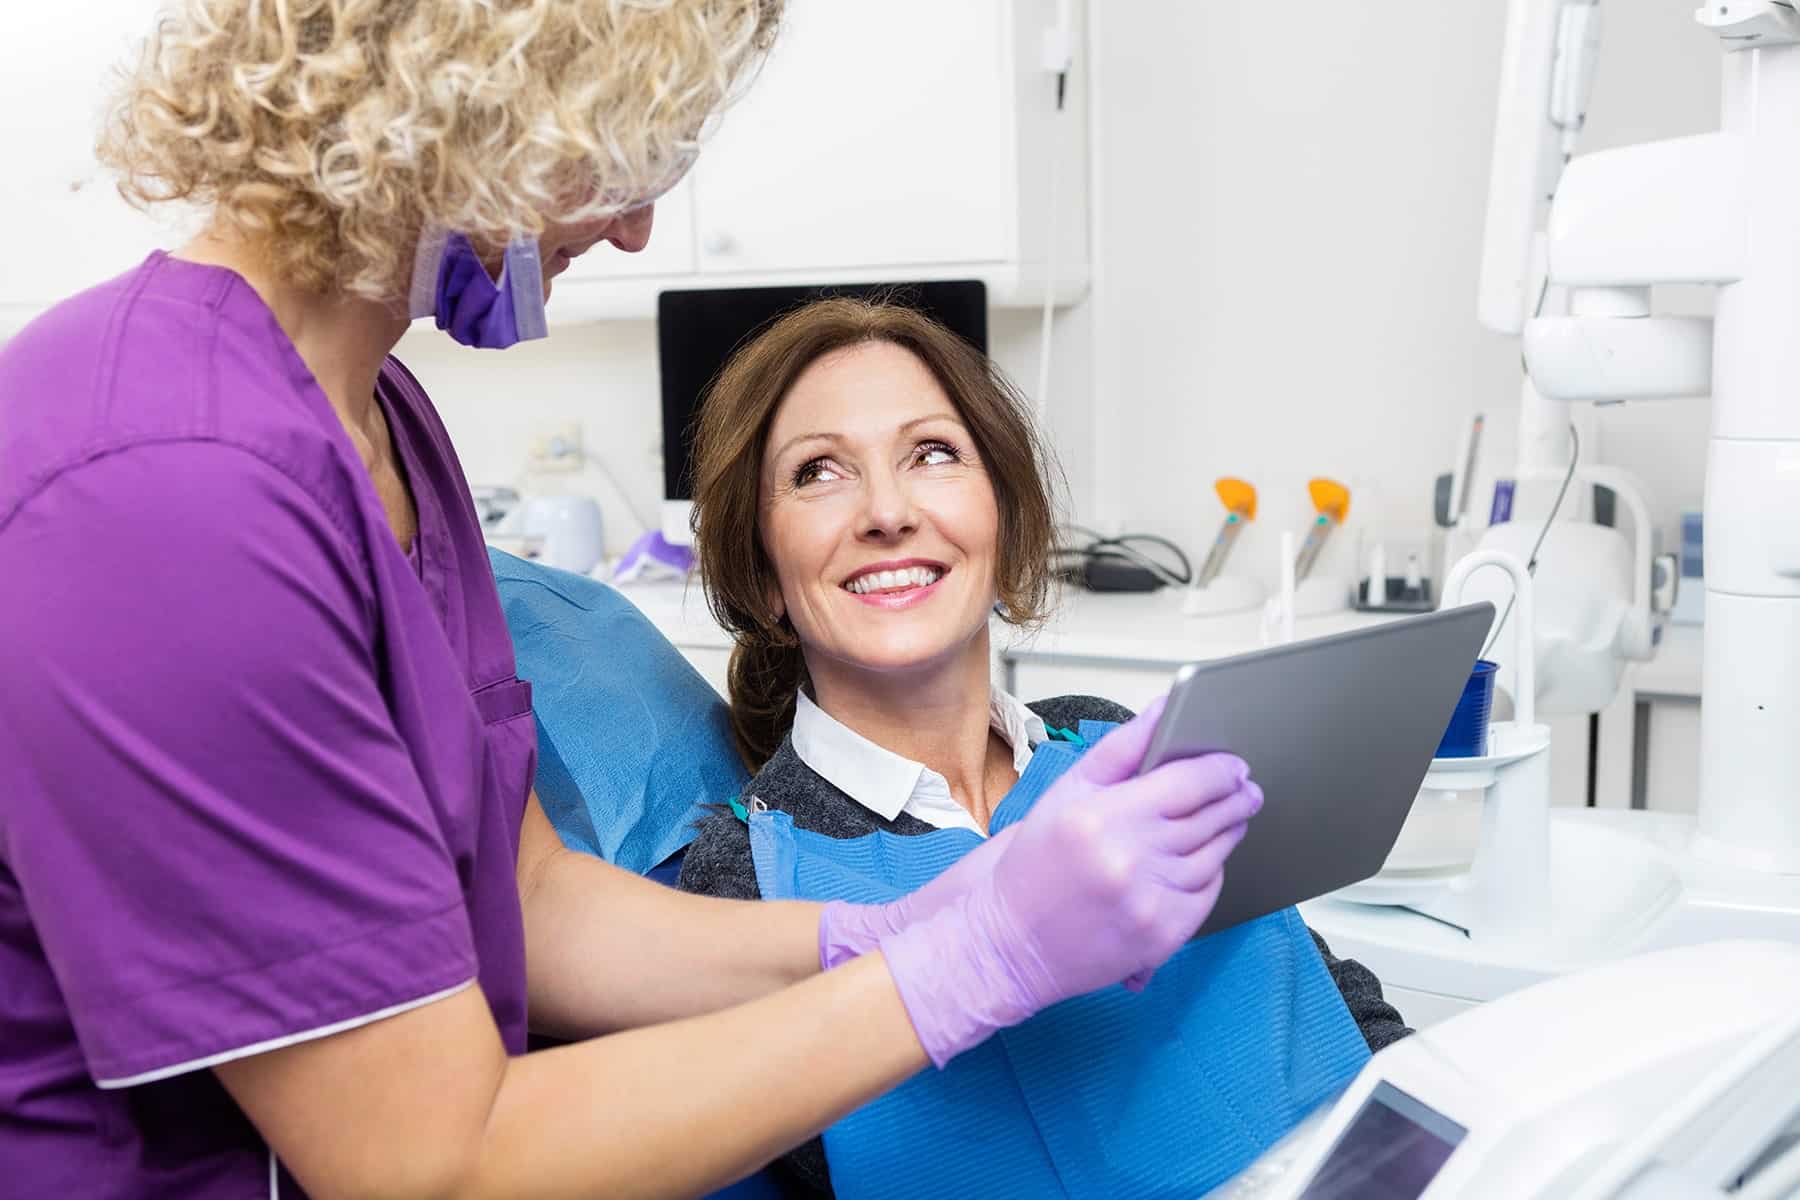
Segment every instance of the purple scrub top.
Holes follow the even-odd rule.
[[[524,934],[513,866],[536,753],[528,683],[520,682],[467,485],[442,425],[416,380],[390,359],[378,389],[419,513],[415,563],[395,541],[371,482],[324,394],[260,298],[236,273],[155,255],[130,273],[60,304],[0,350],[0,1193],[50,1197],[243,1197],[300,1194],[207,1068],[221,1061],[347,1028],[479,984],[510,1053],[526,1049]]]

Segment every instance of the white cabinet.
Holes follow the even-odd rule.
[[[768,272],[795,269],[889,268],[932,263],[980,263],[1007,260],[1017,179],[1012,168],[1012,64],[1003,5],[962,0],[802,0],[791,4],[781,37],[757,81],[724,122],[695,168],[700,265],[707,273]]]
[[[1040,68],[1040,40],[1057,15],[1054,0],[788,0],[782,32],[767,62],[708,143],[688,179],[659,205],[650,247],[634,257],[599,247],[564,273],[549,313],[553,323],[654,315],[657,291],[673,288],[964,278],[982,279],[995,305],[1041,304],[1047,285],[1060,303],[1076,301],[1087,289],[1086,127],[1080,65],[1071,75],[1066,109],[1056,110],[1054,79]]]

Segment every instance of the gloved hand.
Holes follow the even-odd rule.
[[[837,900],[825,903],[819,922],[819,954],[821,970],[827,970],[875,949],[883,938],[889,937],[917,921],[931,917],[961,897],[975,881],[986,878],[1019,826],[1014,824],[991,837],[924,886],[887,904],[858,904]]]
[[[1223,753],[1173,762],[1134,778],[1163,707],[1160,702],[1095,745],[1036,805],[987,872],[939,912],[881,939],[881,949],[923,1046],[936,1065],[1057,1002],[1132,977],[1145,979],[1191,937],[1210,912],[1221,888],[1223,865],[1263,801],[1242,760]]]

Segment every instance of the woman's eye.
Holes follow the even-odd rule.
[[[834,480],[839,477],[836,471],[829,462],[823,459],[813,459],[801,465],[794,474],[793,481],[795,486],[803,486],[810,483]]]
[[[944,442],[928,442],[920,445],[916,452],[916,463],[927,466],[944,465],[960,461],[960,457],[955,448]]]

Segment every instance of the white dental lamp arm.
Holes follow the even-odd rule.
[[[1478,308],[1480,323],[1495,332],[1517,336],[1536,310],[1545,275],[1540,240],[1547,221],[1549,202],[1583,123],[1593,79],[1600,27],[1597,0],[1509,0],[1483,241]]]
[[[1591,289],[1572,293],[1552,286],[1547,257],[1553,198],[1580,161],[1570,159],[1586,116],[1599,46],[1600,11],[1596,0],[1509,0],[1483,242],[1478,314],[1483,325],[1501,334],[1524,337],[1523,351],[1532,371],[1521,382],[1516,475],[1520,482],[1560,482],[1567,477],[1574,452],[1567,399],[1611,398],[1622,361],[1638,368],[1642,387],[1664,395],[1665,364],[1648,350],[1669,344],[1654,322],[1629,322],[1644,334],[1630,354],[1618,355],[1616,345],[1590,345],[1588,317],[1638,318],[1649,314],[1647,289]],[[1629,580],[1601,570],[1591,557],[1561,544],[1573,531],[1555,529],[1545,553],[1567,576],[1572,564],[1595,568],[1590,584],[1617,594],[1616,608],[1564,583],[1546,590],[1542,630],[1533,630],[1536,654],[1556,657],[1544,661],[1550,711],[1567,712],[1571,704],[1604,707],[1618,687],[1622,661],[1648,659],[1657,641],[1652,602],[1652,530],[1642,488],[1615,472],[1582,464],[1574,478],[1612,488],[1631,515],[1633,538]],[[1542,542],[1534,519],[1483,540],[1482,545],[1533,558]],[[1532,338],[1549,331],[1552,352],[1536,357]],[[1605,611],[1618,623],[1615,635],[1597,636]],[[1710,328],[1696,339],[1710,348]]]
[[[1565,296],[1547,285],[1544,232],[1552,196],[1583,125],[1594,73],[1600,29],[1599,8],[1592,0],[1509,0],[1484,225],[1477,314],[1483,326],[1506,336],[1519,336],[1532,316],[1563,311]],[[1560,404],[1544,398],[1528,376],[1521,383],[1518,426],[1517,475],[1565,467],[1571,454],[1567,412]]]

